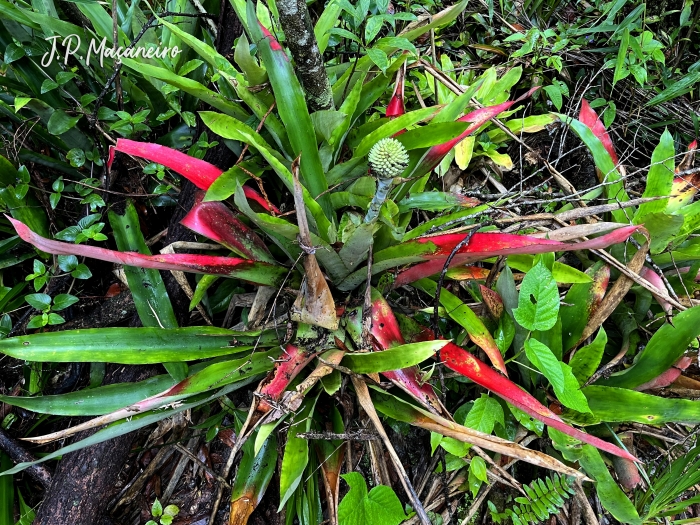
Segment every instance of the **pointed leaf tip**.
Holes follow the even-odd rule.
[[[78,244],[72,244],[45,238],[31,231],[26,225],[21,222],[6,216],[22,239],[32,245],[45,252],[57,255],[70,255],[83,256],[118,264],[162,270],[180,271],[219,275],[232,277],[259,284],[273,286],[279,284],[287,272],[286,269],[272,264],[231,257],[183,254],[169,254],[145,255],[135,252],[121,252],[100,247]]]
[[[587,100],[582,99],[581,108],[579,116],[579,120],[588,127],[601,142],[610,156],[615,165],[619,165],[619,160],[616,153],[611,139],[603,123],[595,111],[591,107]]]
[[[111,145],[109,155],[108,168],[112,167],[116,151],[138,157],[160,164],[188,179],[200,189],[206,190],[224,171],[212,164],[188,155],[177,150],[153,143],[142,142],[119,138],[115,147]]]

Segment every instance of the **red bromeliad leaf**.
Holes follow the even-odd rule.
[[[387,107],[385,115],[390,118],[395,118],[404,114],[405,114],[404,96],[405,74],[405,70],[402,66],[397,73],[395,88],[389,103]],[[404,129],[394,134],[393,137],[403,134],[406,130]]]
[[[20,237],[25,241],[45,252],[57,255],[70,255],[83,256],[114,263],[144,268],[189,272],[219,275],[237,278],[257,284],[272,286],[279,284],[287,273],[287,269],[268,263],[230,257],[186,254],[169,254],[145,255],[135,252],[121,252],[98,247],[67,243],[48,239],[34,233],[25,224],[8,217]]]
[[[267,211],[276,214],[280,214],[279,209],[275,206],[267,201],[258,191],[248,186],[243,185],[243,191],[246,198],[255,202]]]
[[[389,305],[377,290],[372,289],[372,326],[370,330],[374,351],[380,351],[405,344],[404,339],[400,331],[398,323]],[[400,370],[381,373],[387,378],[418,401],[432,412],[438,414],[443,414],[443,408],[432,387],[429,383],[423,381],[418,367],[414,366]],[[347,328],[357,336],[361,333],[362,310],[358,308],[351,311],[347,319]]]
[[[514,406],[525,412],[532,417],[570,436],[617,456],[636,461],[635,457],[618,447],[591,435],[587,434],[564,423],[559,417],[529,394],[505,377],[498,373],[465,350],[452,343],[448,344],[440,350],[441,360],[448,368],[461,374],[483,387],[488,389]]]
[[[203,192],[198,192],[195,198],[195,204],[187,215],[182,219],[181,224],[193,231],[225,246],[240,256],[250,259],[275,264],[274,260],[262,239],[246,225],[240,221],[226,205],[218,201],[202,202]]]
[[[421,159],[412,174],[412,176],[417,177],[428,173],[438,165],[451,149],[464,139],[489,121],[508,109],[515,104],[532,95],[540,87],[535,87],[530,90],[524,95],[513,101],[507,101],[498,105],[481,108],[471,112],[456,120],[460,122],[469,122],[471,124],[464,132],[454,139],[442,144],[431,147]]]
[[[141,142],[119,138],[115,147],[110,145],[108,168],[111,168],[116,152],[121,152],[132,156],[136,156],[162,165],[185,177],[199,188],[205,190],[223,173],[221,169],[205,161],[190,156],[177,150],[157,144]]]
[[[619,161],[610,137],[603,123],[587,101],[582,99],[581,111],[578,120],[585,124],[601,142],[609,154],[614,164],[618,165]]]
[[[305,366],[315,357],[316,352],[300,348],[294,345],[288,344],[285,349],[285,352],[277,362],[271,376],[263,380],[258,391],[262,398],[257,408],[258,411],[264,413],[269,412],[272,408],[269,402],[279,401],[288,386]]]
[[[387,107],[385,115],[388,117],[393,118],[403,115],[405,113],[404,100],[404,69],[400,68],[397,74],[394,92]]]
[[[471,341],[483,350],[494,367],[504,375],[508,375],[503,356],[492,335],[478,316],[455,295],[443,288],[440,294],[440,303],[445,309],[450,317],[467,331]],[[413,284],[413,286],[435,298],[437,291],[437,283],[429,279],[423,279]]]
[[[637,391],[641,391],[658,388],[665,388],[678,379],[684,370],[688,368],[692,363],[692,359],[686,356],[679,359],[673,366],[655,378],[634,388]]]
[[[600,249],[624,241],[641,228],[641,226],[625,226],[599,237],[578,243],[571,243],[512,234],[498,233],[477,233],[472,236],[470,242],[459,249],[449,265],[451,267],[492,257],[504,255],[530,254],[589,249]],[[403,256],[407,253],[421,253],[415,259],[428,261],[401,272],[397,277],[394,286],[399,287],[425,277],[437,274],[442,270],[447,259],[452,252],[469,234],[446,234],[432,237],[425,237],[413,240],[379,252],[375,258],[375,263]]]
[[[115,147],[110,145],[108,168],[111,168],[116,152],[119,152],[138,157],[161,164],[189,180],[200,189],[207,190],[224,171],[210,163],[185,154],[177,150],[153,143],[141,142],[119,138]],[[244,193],[247,198],[254,201],[267,210],[278,214],[279,210],[264,199],[257,191],[249,187],[243,186]]]

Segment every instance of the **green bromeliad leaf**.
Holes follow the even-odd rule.
[[[232,336],[229,330],[210,327],[198,327],[167,329],[147,327],[148,328],[104,328],[43,333],[9,338],[0,341],[0,352],[19,359],[41,362],[108,362],[126,364],[145,364],[175,361],[186,361],[231,354],[253,348],[228,346]]]
[[[593,415],[600,421],[613,422],[635,422],[643,424],[658,425],[673,422],[690,424],[694,425],[700,423],[700,402],[692,400],[684,399],[663,398],[624,388],[618,388],[593,385],[582,390],[587,399]]]
[[[578,382],[582,386],[595,372],[600,364],[607,341],[607,335],[602,325],[593,342],[580,348],[571,359],[569,363],[572,369],[572,371]]]
[[[313,413],[317,397],[307,398],[302,408],[295,416],[294,421],[291,425],[287,435],[287,443],[285,447],[280,474],[280,503],[279,510],[281,510],[300,484],[305,469],[309,460],[309,450],[308,441],[297,435],[301,433],[308,432],[311,426],[312,419],[309,415]]]
[[[700,335],[700,305],[676,314],[673,319],[673,324],[666,323],[656,331],[646,346],[635,359],[634,365],[627,369],[613,375],[606,379],[599,380],[595,384],[600,385],[632,389],[655,378],[670,368],[685,352],[693,340]]]
[[[419,364],[432,356],[450,341],[444,340],[435,340],[401,345],[380,352],[362,353],[347,353],[340,364],[359,374],[376,373],[404,369]]]
[[[596,481],[595,487],[602,504],[618,521],[632,525],[641,525],[642,522],[634,506],[614,480],[601,456],[600,452],[590,445],[580,446],[578,441],[550,427],[548,429],[549,435],[556,449],[563,453],[564,458],[570,461],[578,461],[585,471],[587,475]]]
[[[579,412],[590,412],[586,398],[580,390],[578,381],[574,375],[570,366],[558,360],[554,354],[547,346],[536,340],[531,338],[525,342],[525,349],[527,358],[531,361],[534,366],[540,370],[551,383],[557,397],[562,404]]]

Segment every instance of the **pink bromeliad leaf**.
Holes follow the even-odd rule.
[[[224,171],[208,162],[190,156],[177,150],[153,143],[141,142],[119,138],[115,146],[110,146],[108,168],[111,168],[116,152],[121,152],[133,156],[140,157],[155,163],[161,164],[188,179],[199,188],[206,190]]]
[[[512,234],[498,233],[475,233],[467,244],[457,251],[448,267],[454,267],[496,256],[522,254],[535,254],[552,252],[603,248],[624,241],[641,228],[640,226],[627,226],[616,229],[612,232],[593,239],[577,243],[571,243]],[[415,281],[419,279],[437,274],[442,270],[447,259],[455,248],[466,238],[466,234],[447,234],[431,237],[425,237],[413,240],[378,252],[374,262],[389,266],[385,261],[395,258],[407,262],[413,262],[405,259],[413,253],[417,254],[413,257],[416,261],[427,261],[403,271],[396,278],[394,286],[398,287]]]
[[[112,166],[116,152],[119,152],[138,157],[160,164],[184,177],[193,183],[198,189],[207,190],[224,171],[209,162],[193,157],[174,149],[154,143],[141,142],[119,138],[115,146],[110,146],[108,164],[108,169]],[[279,210],[264,199],[257,191],[244,185],[244,193],[247,198],[254,201],[268,211],[279,214]]]
[[[660,275],[653,270],[644,266],[640,272],[640,276],[660,290],[665,290],[666,288],[665,284]],[[657,302],[661,305],[666,315],[670,315],[672,311],[672,306],[667,301],[655,294],[652,294]]]
[[[182,219],[181,224],[193,231],[225,246],[237,254],[245,258],[274,264],[275,260],[270,254],[263,240],[252,230],[238,219],[235,215],[224,203],[216,201],[202,202],[203,193],[199,192],[196,196],[194,205],[188,214]]]
[[[452,148],[487,122],[509,108],[517,102],[513,101],[507,101],[499,105],[478,109],[458,119],[458,121],[472,123],[461,135],[445,143],[434,146],[430,148],[419,162],[412,176],[417,177],[428,173],[440,164],[442,160]]]
[[[578,120],[585,124],[601,142],[609,154],[614,164],[618,165],[619,161],[610,137],[603,123],[587,101],[583,98]]]
[[[69,243],[47,239],[33,232],[24,224],[7,216],[20,238],[45,252],[57,255],[70,255],[83,256],[114,263],[152,269],[180,271],[226,276],[237,278],[257,284],[275,286],[281,282],[288,270],[272,264],[244,259],[219,256],[180,254],[169,254],[145,255],[135,252],[121,252],[98,247]]]

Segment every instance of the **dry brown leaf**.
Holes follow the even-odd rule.
[[[338,329],[338,321],[335,304],[329,287],[314,254],[315,249],[312,244],[301,187],[299,180],[299,157],[292,163],[292,172],[294,179],[294,196],[299,232],[298,240],[302,249],[306,254],[303,263],[305,274],[300,293],[293,305],[291,313],[292,320],[333,330]]]

